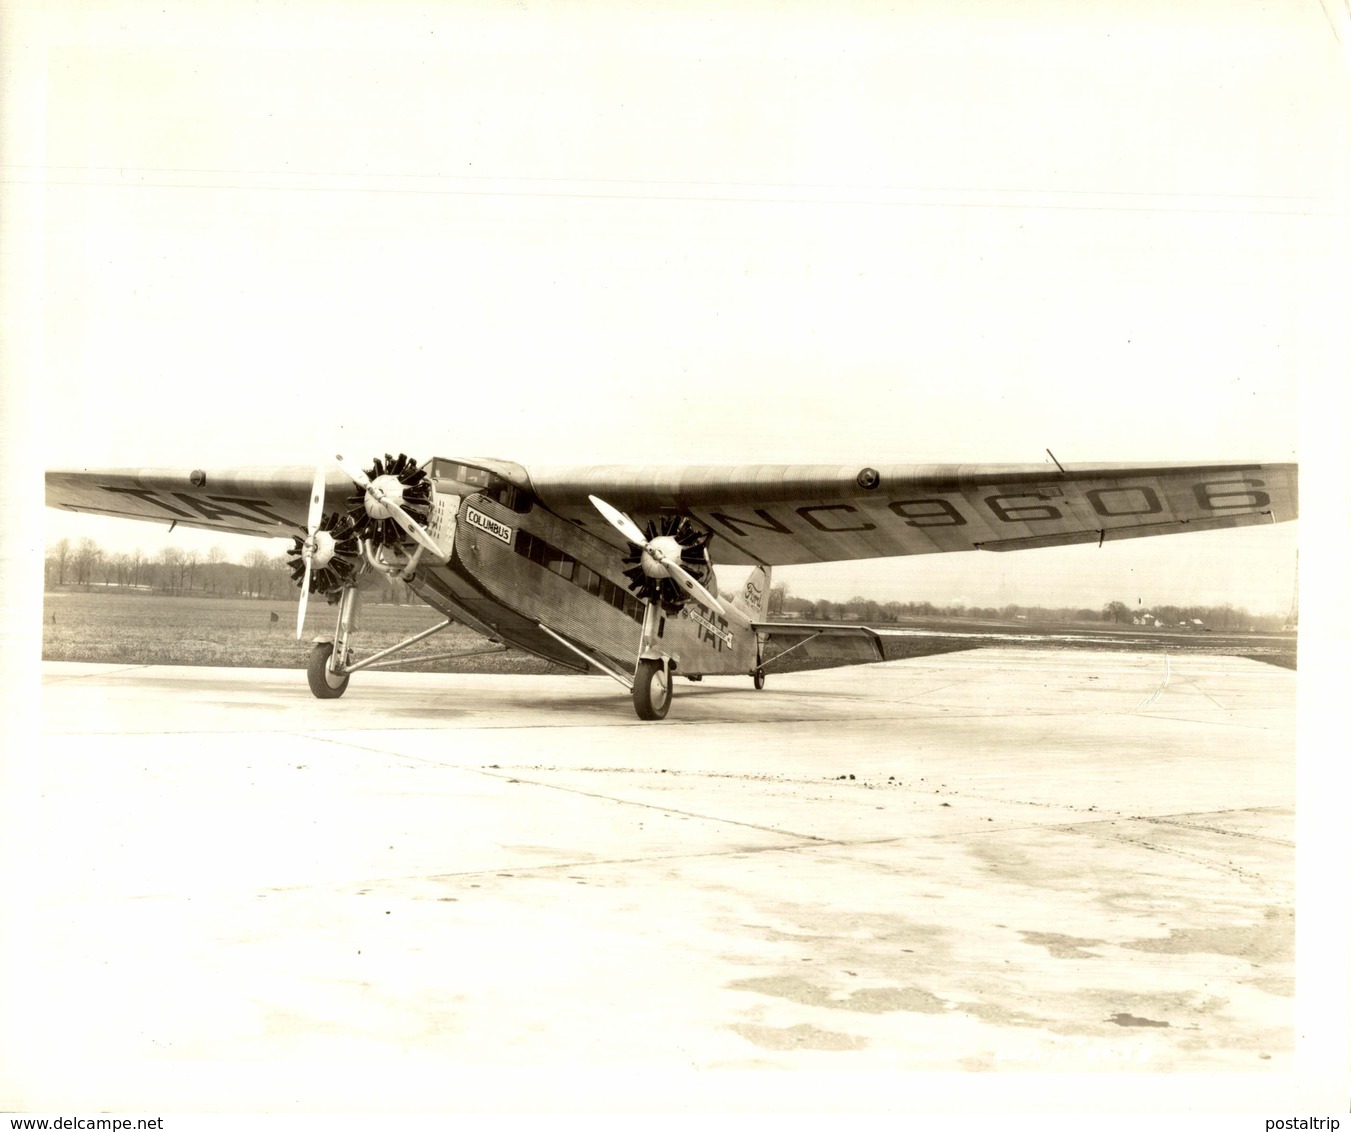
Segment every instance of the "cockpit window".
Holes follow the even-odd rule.
[[[518,488],[500,476],[485,469],[441,458],[431,460],[430,475],[438,491],[454,494],[480,494],[501,504],[520,514],[527,514],[533,506],[533,500],[529,493]]]
[[[436,457],[432,462],[430,471],[432,479],[436,481],[455,481],[477,489],[486,488],[495,477],[486,470]]]

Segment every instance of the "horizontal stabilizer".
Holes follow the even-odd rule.
[[[754,623],[753,627],[761,641],[761,667],[770,671],[803,671],[848,665],[874,663],[886,660],[880,635],[868,626],[792,622]]]

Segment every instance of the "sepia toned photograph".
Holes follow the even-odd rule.
[[[198,1114],[741,1113],[1172,1113],[1336,1115],[1348,1097],[1346,875],[1338,688],[1346,614],[1318,612],[1343,568],[1351,11],[1341,0],[829,3],[288,3],[113,3],[18,4],[5,18],[2,246],[6,468],[7,709],[0,868],[0,1112],[120,1114],[153,1128]]]

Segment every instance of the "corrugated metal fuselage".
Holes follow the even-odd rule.
[[[454,550],[446,564],[420,567],[412,587],[428,604],[483,634],[565,666],[582,669],[584,660],[541,629],[547,627],[623,674],[631,673],[643,647],[644,604],[629,592],[621,554],[614,547],[531,500],[516,509],[480,492],[457,496],[438,489],[431,528],[440,545],[452,544]],[[681,675],[750,674],[756,666],[756,634],[690,602],[679,613],[659,615],[649,650],[672,658]]]

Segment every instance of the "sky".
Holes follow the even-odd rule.
[[[1345,378],[1346,193],[1351,161],[1343,10],[1319,4],[1088,2],[857,4],[343,4],[318,1],[275,6],[19,5],[11,57],[4,190],[31,221],[8,242],[14,332],[5,352],[6,421],[33,499],[40,467],[174,467],[311,464],[334,454],[494,455],[521,463],[1004,462],[1092,461],[1307,460],[1299,411]],[[778,578],[803,596],[1042,604],[1204,602],[1283,612],[1295,596],[1298,522],[1271,528],[996,556],[971,555],[784,569]],[[44,541],[89,536],[112,549],[223,545],[239,556],[244,540],[38,511]]]

